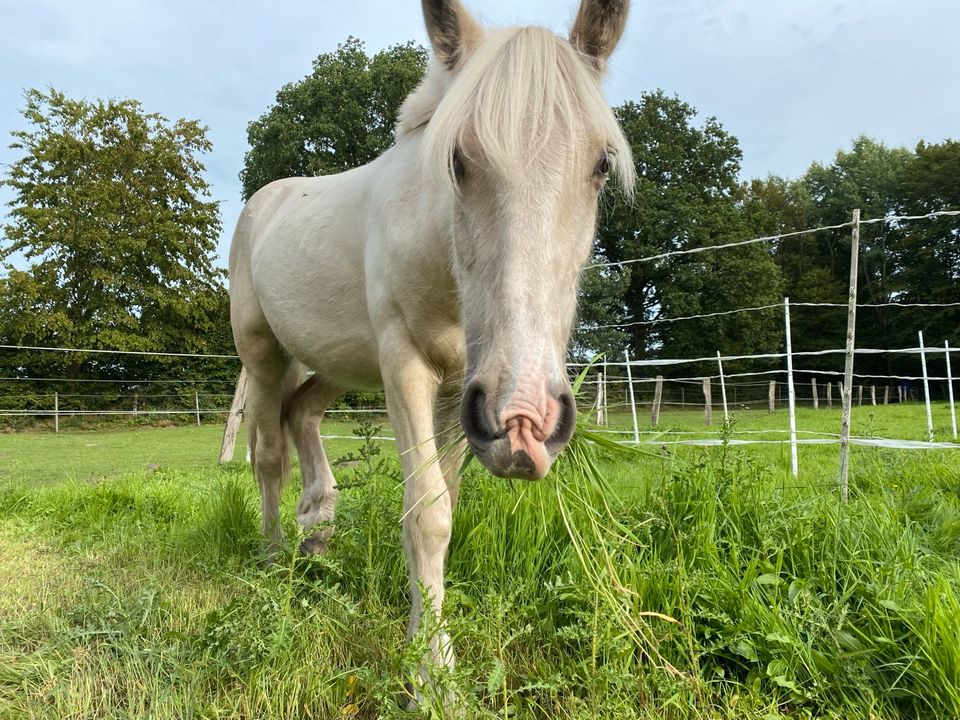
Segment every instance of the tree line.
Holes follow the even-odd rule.
[[[582,280],[579,324],[572,350],[581,360],[602,352],[617,360],[627,348],[635,359],[774,352],[783,348],[782,298],[811,303],[846,303],[850,232],[830,231],[641,263],[617,264],[631,259],[847,222],[854,207],[870,218],[960,208],[960,142],[920,143],[913,149],[891,148],[862,136],[827,164],[813,163],[799,179],[772,176],[742,183],[740,143],[714,118],[701,119],[691,104],[658,90],[614,108],[635,153],[638,182],[632,202],[613,190],[602,198],[594,261]],[[6,267],[0,282],[0,344],[232,354],[225,272],[215,265],[214,251],[221,229],[219,209],[204,178],[202,157],[211,150],[205,127],[193,120],[170,121],[130,100],[93,102],[70,99],[58,91],[27,91],[23,113],[30,129],[13,132],[13,148],[22,154],[2,180],[14,193],[0,251]],[[333,51],[318,56],[309,75],[278,90],[275,103],[248,126],[249,146],[241,176],[244,199],[272,180],[288,176],[335,173],[369,162],[391,145],[399,105],[423,76],[428,52],[410,42],[370,55],[355,37]],[[960,300],[960,219],[865,225],[861,227],[860,303],[948,303]],[[0,377],[52,377],[68,379],[210,379],[207,390],[222,389],[236,375],[236,361],[1,351]],[[887,348],[913,346],[920,328],[931,343],[960,342],[958,308],[861,308],[857,346]],[[798,307],[793,313],[792,338],[797,350],[841,348],[845,338],[844,309]],[[916,358],[887,355],[858,359],[858,371],[887,374],[915,369]],[[658,321],[767,305],[773,309],[679,322]],[[836,357],[805,361],[806,368],[838,368]],[[17,390],[40,392],[50,385],[18,383]],[[679,375],[707,369],[680,366]],[[0,380],[0,395],[12,386]]]

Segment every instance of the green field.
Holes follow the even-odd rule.
[[[669,444],[672,437],[646,434],[643,452],[627,455],[589,446],[581,437],[547,480],[533,484],[495,480],[475,466],[467,468],[448,565],[448,593],[444,611],[459,659],[456,671],[436,678],[440,692],[455,696],[460,718],[960,718],[960,455],[956,450],[910,451],[854,447],[849,502],[840,504],[836,490],[837,446],[802,446],[799,478],[792,478],[786,445],[688,447]],[[216,465],[221,428],[211,425],[109,431],[0,434],[0,718],[124,717],[335,718],[408,717],[396,703],[406,681],[416,674],[422,645],[405,649],[406,574],[399,542],[400,478],[393,445],[340,439],[326,443],[331,457],[350,456],[337,466],[342,492],[335,540],[325,557],[304,559],[292,555],[267,570],[261,568],[256,489],[245,462]],[[923,407],[911,405],[854,409],[855,435],[920,440],[926,437]],[[787,425],[786,414],[737,411],[732,425],[710,428],[725,438],[778,438]],[[840,412],[807,410],[797,417],[802,432],[837,433]],[[659,430],[703,434],[700,412],[664,412]],[[284,494],[285,526],[293,537],[296,477]],[[935,407],[936,438],[951,439],[948,410]],[[351,425],[329,422],[325,432],[350,436]],[[610,418],[616,428],[630,427],[628,415]],[[422,712],[444,716],[438,704]]]

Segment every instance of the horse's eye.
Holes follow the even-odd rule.
[[[599,176],[607,176],[610,171],[610,160],[608,152],[604,152],[597,163],[594,173]]]
[[[465,169],[460,150],[456,149],[453,154],[452,159],[452,165],[455,177],[458,181],[462,180],[465,174]]]

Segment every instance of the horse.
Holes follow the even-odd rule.
[[[411,612],[407,638],[416,634],[426,607],[439,614],[444,598],[444,565],[459,488],[459,468],[467,448],[496,477],[542,479],[575,430],[576,408],[564,361],[576,307],[578,276],[592,249],[599,197],[611,174],[629,194],[635,179],[631,149],[600,89],[606,65],[625,28],[628,0],[582,0],[567,39],[541,27],[482,28],[457,0],[421,0],[424,19],[433,53],[424,78],[400,106],[394,145],[369,164],[336,175],[278,180],[255,192],[242,210],[233,237],[229,260],[231,323],[238,353],[248,376],[245,416],[250,428],[251,459],[262,499],[262,530],[274,552],[282,545],[278,495],[290,463],[288,437],[298,452],[303,482],[296,520],[308,535],[299,548],[304,553],[323,553],[331,539],[338,489],[317,430],[325,409],[349,389],[383,389],[404,475],[402,536],[410,575]],[[439,623],[423,666],[453,666],[452,645]]]

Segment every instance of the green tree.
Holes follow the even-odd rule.
[[[921,142],[913,152],[903,148],[889,148],[869,138],[859,137],[828,164],[813,163],[802,178],[792,182],[777,178],[752,181],[745,189],[744,211],[755,233],[777,233],[849,222],[852,210],[860,207],[864,220],[900,214],[919,214],[960,207],[960,143],[950,140],[932,146]],[[954,302],[960,294],[960,260],[957,223],[953,217],[932,220],[865,224],[860,227],[861,244],[858,281],[860,304]],[[777,245],[775,257],[783,275],[786,293],[796,302],[847,303],[851,231],[845,228],[785,239]],[[924,329],[934,343],[944,338],[956,340],[957,309],[862,307],[858,312],[857,344],[861,347],[906,347],[916,345],[918,329]],[[843,347],[846,329],[844,308],[800,308],[793,315],[794,346],[804,351]],[[857,358],[857,372],[917,374],[916,357],[877,355]],[[810,367],[838,369],[837,358],[827,357],[804,361]]]
[[[598,232],[597,259],[617,262],[679,250],[687,250],[746,238],[750,232],[739,206],[741,191],[738,179],[741,155],[737,141],[713,117],[696,126],[696,110],[677,98],[659,92],[643,95],[639,103],[628,102],[614,110],[632,146],[639,179],[633,203],[614,197],[603,204]],[[742,352],[767,351],[780,345],[779,325],[775,313],[743,313],[697,321],[645,324],[664,318],[726,311],[742,307],[775,303],[781,296],[780,274],[767,247],[758,245],[631,264],[587,280],[586,289],[595,296],[603,296],[601,317],[589,294],[580,312],[585,323],[599,325],[603,319],[632,324],[613,336],[582,331],[578,345],[607,350],[616,358],[628,344],[634,357],[702,355],[718,350]]]
[[[14,191],[0,257],[5,260],[6,276],[0,284],[3,308],[0,332],[12,344],[150,351],[205,352],[223,350],[214,331],[222,319],[223,273],[211,263],[221,227],[217,202],[211,201],[200,156],[212,149],[204,127],[192,120],[169,121],[158,114],[145,112],[136,100],[76,101],[57,91],[28,90],[23,115],[30,129],[13,132],[13,149],[22,153],[2,182]],[[130,357],[43,354],[6,359],[21,374],[105,377],[128,375],[139,366]]]
[[[905,174],[912,160],[912,153],[904,148],[891,148],[862,135],[854,140],[850,149],[838,151],[833,161],[825,165],[813,163],[800,181],[809,199],[808,220],[810,228],[850,222],[852,210],[859,208],[863,219],[877,218],[899,213],[903,207],[902,187]],[[895,261],[897,248],[902,241],[902,230],[893,224],[878,223],[861,226],[858,284],[858,301],[862,304],[880,304],[894,301],[904,290],[900,269]],[[851,235],[848,228],[818,232],[813,240],[800,243],[813,250],[807,260],[821,269],[809,278],[814,281],[806,288],[807,278],[802,278],[793,298],[846,303],[848,295]],[[843,309],[807,309],[799,313],[816,335],[810,338],[798,337],[798,348],[810,350],[843,347],[846,335]],[[891,347],[892,334],[904,320],[903,309],[882,308],[861,308],[858,314],[857,344],[861,347]],[[895,370],[893,355],[862,357],[857,362],[858,372],[890,374]],[[814,366],[839,368],[835,359],[823,358],[812,362]],[[786,241],[784,249],[794,242]]]
[[[774,258],[780,269],[784,285],[784,295],[794,303],[846,303],[847,281],[834,274],[832,248],[837,236],[805,234],[782,239],[774,246]],[[809,229],[816,213],[804,180],[789,180],[771,176],[763,180],[755,179],[744,185],[743,213],[752,235],[771,236]],[[839,347],[843,345],[845,334],[842,310],[830,308],[795,307],[791,317],[791,328],[794,347],[801,351]],[[833,367],[831,357],[820,361],[811,357],[806,364],[813,366]]]
[[[896,250],[894,263],[899,270],[899,285],[904,290],[898,301],[905,302],[945,303],[960,302],[960,217],[943,218],[904,223],[902,238]],[[903,176],[903,211],[907,214],[925,214],[936,211],[960,209],[960,141],[948,140],[938,144],[918,143],[913,159]],[[960,347],[960,308],[921,309],[901,312],[901,323],[890,333],[898,344],[912,345],[916,338],[915,331],[921,328],[931,344],[947,339],[952,345]]]
[[[275,104],[263,115],[248,125],[249,149],[240,175],[245,200],[269,182],[286,177],[331,174],[362,165],[374,159],[392,144],[399,107],[406,96],[420,81],[424,74],[428,52],[412,42],[394,46],[368,57],[361,40],[351,37],[333,52],[320,55],[314,62],[312,73],[298,82],[286,84],[277,94]]]

